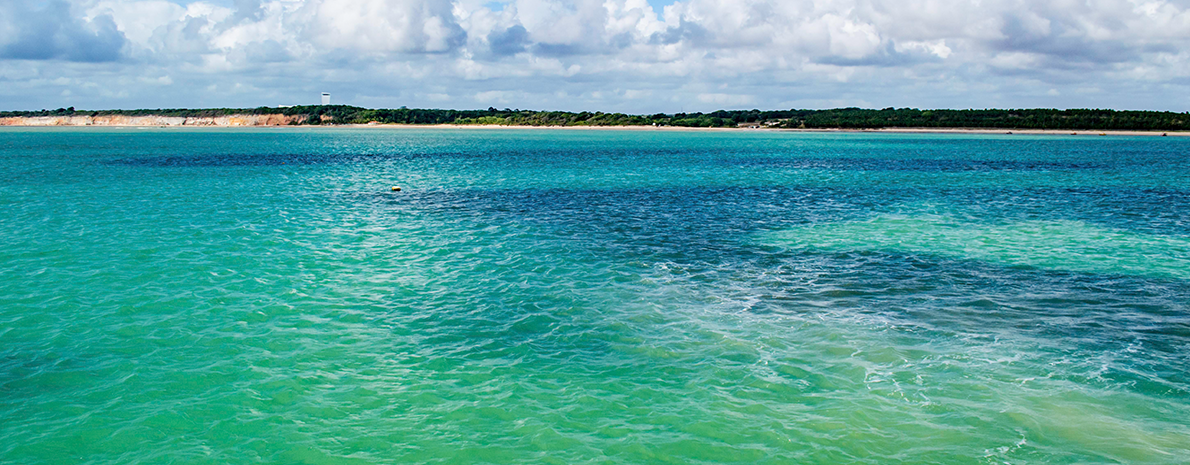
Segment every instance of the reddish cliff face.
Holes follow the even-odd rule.
[[[97,116],[56,116],[34,117],[0,117],[0,126],[202,126],[225,127],[264,126],[282,126],[304,121],[305,116],[289,116],[281,114],[269,114],[267,115],[232,115],[213,117],[185,117],[109,115]]]

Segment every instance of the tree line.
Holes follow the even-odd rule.
[[[546,111],[489,108],[482,110],[408,109],[373,109],[344,105],[315,105],[278,108],[151,109],[80,111],[72,107],[53,110],[0,112],[0,117],[86,116],[111,116],[217,117],[240,114],[249,115],[281,114],[298,117],[293,124],[306,125],[335,124],[437,124],[535,126],[641,126],[720,127],[757,126],[787,128],[832,129],[927,128],[985,128],[1073,130],[1154,130],[1168,131],[1190,130],[1190,112],[1140,111],[1123,111],[1099,109],[995,109],[973,110],[925,110],[906,108],[867,109],[847,108],[820,110],[721,110],[708,113],[690,113],[635,115],[621,113]]]

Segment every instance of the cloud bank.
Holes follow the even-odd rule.
[[[657,7],[644,0],[273,0],[177,1],[151,0],[0,1],[0,93],[11,108],[214,106],[253,106],[316,102],[318,91],[332,91],[337,103],[383,106],[477,108],[496,107],[646,112],[701,111],[722,108],[816,108],[842,106],[985,107],[1095,107],[1184,110],[1190,109],[1190,1],[1056,0],[1045,2],[1010,0],[684,0]]]

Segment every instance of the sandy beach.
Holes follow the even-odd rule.
[[[390,124],[361,124],[353,125],[323,126],[328,127],[411,129],[437,128],[444,129],[500,129],[553,130],[563,129],[570,130],[604,130],[727,132],[793,132],[816,133],[865,133],[952,134],[1014,135],[1089,136],[1190,136],[1190,131],[1136,131],[1114,130],[1051,130],[976,128],[892,128],[870,129],[831,129],[827,128],[815,129],[720,127],[716,128],[669,126],[529,126],[507,125],[460,125],[448,124],[426,125]]]
[[[947,128],[887,128],[871,130],[832,130],[838,132],[913,133],[941,133],[1027,135],[1060,135],[1099,136],[1190,136],[1190,132],[1160,131],[1097,130],[1048,130],[1026,129],[980,129],[958,128],[953,129]],[[792,129],[791,131],[806,131],[804,130]]]
[[[335,127],[380,128],[406,128],[410,129],[427,128],[462,129],[559,129],[584,130],[675,131],[724,132],[747,132],[751,131],[766,132],[842,133],[894,133],[917,134],[971,134],[994,135],[1106,136],[1190,136],[1190,132],[1162,131],[1089,130],[1048,130],[1026,129],[964,128],[893,128],[871,129],[803,129],[777,128],[741,128],[729,127],[711,128],[668,126],[524,126],[502,125],[454,125],[450,124],[430,125],[377,124],[365,124],[361,125],[344,125]]]
[[[301,125],[285,124],[288,120],[277,115],[230,115],[216,118],[174,118],[147,116],[98,118],[82,117],[16,117],[0,118],[0,127],[21,128],[80,127],[103,128],[159,128],[184,129],[203,128],[207,129],[242,128],[357,128],[380,129],[461,129],[482,130],[505,129],[540,130],[589,130],[709,132],[749,132],[862,133],[938,134],[1021,135],[1073,136],[1190,136],[1190,131],[1083,130],[1058,130],[991,128],[892,128],[870,129],[840,129],[818,128],[812,129],[725,127],[640,126],[551,126],[435,124],[431,125],[391,124]]]

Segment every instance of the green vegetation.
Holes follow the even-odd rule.
[[[993,128],[1016,129],[1087,130],[1190,130],[1190,113],[1143,111],[1124,111],[1085,109],[1057,110],[1053,109],[975,110],[928,110],[887,108],[880,110],[845,108],[846,109],[796,111],[783,126],[795,128],[880,128],[895,127],[934,128]]]
[[[77,111],[72,107],[53,110],[0,112],[0,117],[78,116],[129,116],[212,117],[240,114],[247,115],[281,114],[300,117],[295,124],[440,124],[532,126],[639,126],[724,127],[751,126],[818,129],[937,128],[985,128],[1073,130],[1150,130],[1168,131],[1190,130],[1190,113],[1080,109],[1063,110],[1049,109],[926,110],[902,108],[870,109],[850,108],[823,110],[721,110],[709,113],[689,113],[642,115],[630,115],[621,113],[540,111],[489,108],[485,110],[397,109],[371,109],[341,105],[280,107],[263,107],[248,109],[160,109]]]

